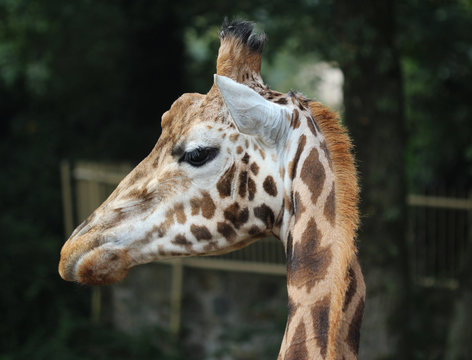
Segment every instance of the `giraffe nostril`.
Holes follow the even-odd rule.
[[[83,234],[89,230],[91,226],[90,225],[90,220],[92,216],[88,216],[90,217],[88,218],[81,223],[72,233],[69,238],[69,239],[76,238]]]

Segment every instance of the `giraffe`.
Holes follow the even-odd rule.
[[[206,95],[194,93],[182,95],[162,117],[162,133],[150,154],[127,175],[104,203],[76,228],[62,248],[59,269],[62,279],[87,284],[107,284],[122,280],[130,268],[136,265],[173,257],[221,254],[241,248],[271,233],[281,239],[286,251],[287,263],[288,319],[278,359],[357,359],[360,326],[364,307],[365,287],[356,251],[355,238],[358,225],[358,189],[356,172],[349,137],[335,114],[320,104],[292,91],[286,94],[271,90],[264,83],[260,74],[265,35],[253,32],[253,24],[246,21],[229,21],[225,19],[220,31],[220,45],[213,85]]]

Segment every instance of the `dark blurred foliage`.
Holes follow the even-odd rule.
[[[89,331],[81,318],[87,318],[89,311],[89,290],[65,283],[57,276],[57,264],[63,236],[60,184],[58,168],[61,159],[127,159],[138,161],[148,153],[160,133],[160,116],[183,90],[183,54],[182,29],[169,2],[103,1],[99,2],[85,1],[1,1],[0,6],[0,98],[2,170],[0,176],[3,210],[0,218],[4,248],[0,252],[0,280],[3,286],[1,301],[0,349],[4,356],[24,358],[114,358],[115,348],[124,352],[123,358],[137,358],[129,355],[141,347],[115,339],[115,346],[102,345],[103,338],[112,334],[95,337],[104,330]],[[139,358],[154,358],[149,345]],[[103,354],[94,354],[94,346],[103,349]],[[89,342],[91,348],[83,348]]]
[[[399,6],[398,24],[401,29],[398,39],[402,60],[405,83],[405,97],[409,138],[407,163],[410,185],[414,190],[425,186],[434,187],[470,189],[472,182],[472,121],[471,117],[472,105],[470,98],[472,91],[472,12],[472,3],[468,1],[409,1]]]
[[[369,255],[367,262],[396,269],[405,261],[405,250],[394,239],[404,231],[405,189],[416,191],[436,187],[470,189],[472,182],[472,4],[464,0],[448,1],[418,0],[377,2],[367,1],[363,7],[356,2],[328,0],[261,1],[253,0],[209,2],[130,0],[77,1],[0,0],[0,152],[2,168],[0,173],[2,246],[0,253],[1,310],[0,359],[156,358],[160,356],[179,357],[171,345],[156,344],[152,339],[167,336],[159,332],[132,339],[114,331],[106,325],[92,325],[86,320],[89,313],[89,289],[64,283],[57,274],[59,251],[64,240],[62,218],[59,167],[61,159],[128,160],[137,162],[150,151],[160,133],[160,116],[182,92],[206,91],[211,85],[218,45],[217,29],[224,16],[249,18],[269,35],[265,59],[270,63],[276,53],[282,50],[336,62],[345,73],[345,117],[356,144],[366,198],[363,203],[364,224],[362,252]],[[447,341],[439,331],[432,337],[422,336],[429,326],[443,326],[442,320],[434,321],[428,313],[438,310],[443,294],[436,297],[418,312],[409,329],[397,330],[417,337],[416,350],[409,350],[417,359],[443,357],[436,344]],[[186,51],[190,37],[205,41],[206,52],[198,58]],[[432,294],[414,293],[401,300],[418,304]],[[383,241],[376,234],[385,232],[384,223],[396,233]]]

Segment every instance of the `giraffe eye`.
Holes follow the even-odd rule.
[[[185,152],[180,161],[183,161],[195,167],[199,167],[214,159],[217,155],[219,150],[218,148],[208,147],[203,148],[197,148],[189,152]]]

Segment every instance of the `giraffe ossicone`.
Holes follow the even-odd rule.
[[[118,186],[108,199],[76,229],[61,250],[59,273],[66,280],[89,284],[107,284],[121,280],[133,266],[172,257],[220,254],[238,249],[268,234],[273,234],[281,239],[287,253],[287,287],[289,299],[289,316],[278,359],[357,359],[359,332],[364,305],[365,289],[354,242],[358,221],[357,205],[358,195],[357,179],[349,138],[335,115],[321,105],[292,92],[285,94],[270,90],[263,82],[260,74],[261,58],[266,36],[253,33],[253,25],[249,21],[225,21],[220,32],[221,41],[214,84],[207,94],[183,94],[162,117],[162,133],[151,152]]]

